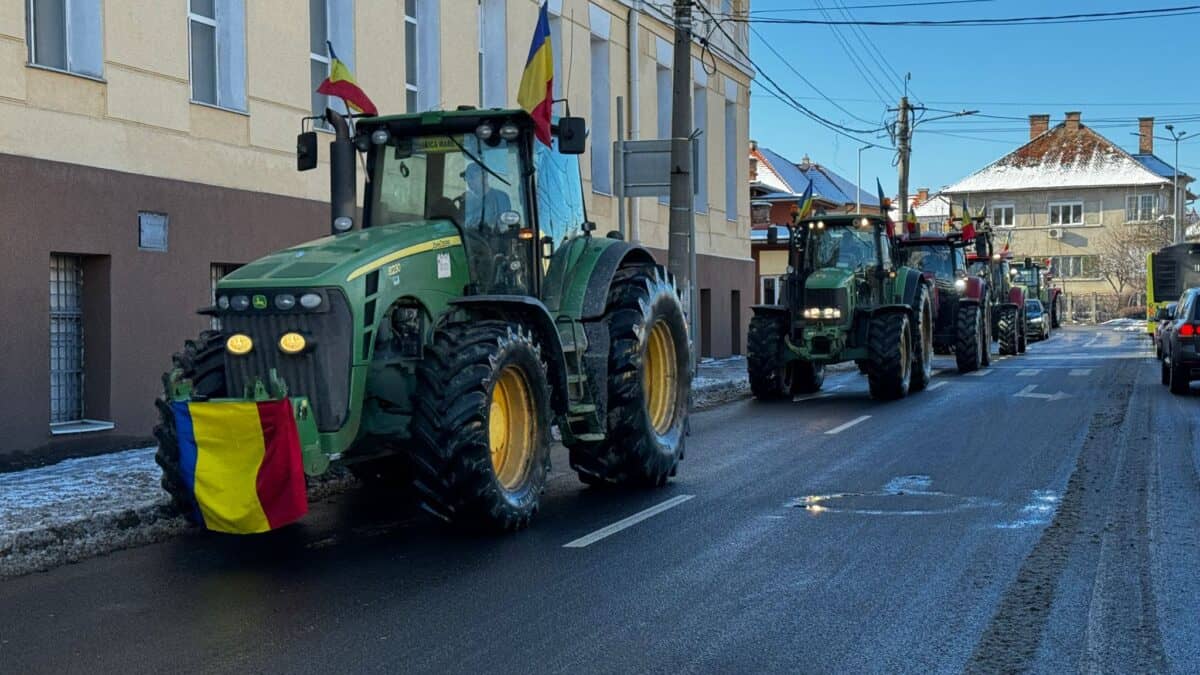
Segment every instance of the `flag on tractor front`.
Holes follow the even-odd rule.
[[[342,61],[338,59],[331,43],[327,42],[330,59],[330,74],[317,88],[318,93],[343,99],[347,106],[360,113],[371,116],[377,115],[378,111],[375,105],[362,89],[358,85],[353,75],[349,69]]]
[[[547,3],[544,2],[539,10],[538,18],[523,75],[519,86],[518,103],[533,117],[535,124],[535,136],[548,146],[552,144],[551,131],[551,111],[553,103],[553,85],[554,71],[552,45],[547,10]]]
[[[799,201],[797,219],[802,219],[807,217],[812,214],[814,207],[814,188],[812,180],[810,179],[806,188]]]
[[[197,503],[200,518],[208,529],[227,533],[244,534],[265,532],[289,524],[306,514],[308,507],[299,436],[290,399],[272,401],[248,402],[175,402],[171,404],[179,447],[181,472]]]

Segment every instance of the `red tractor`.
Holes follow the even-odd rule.
[[[906,265],[920,271],[933,285],[934,330],[933,339],[935,352],[942,354],[954,353],[959,373],[967,373],[990,365],[990,344],[992,340],[992,304],[987,281],[968,272],[964,250],[973,244],[958,231],[947,234],[914,234],[896,239],[896,243]]]
[[[1012,265],[1012,252],[992,252],[990,235],[983,235],[984,243],[966,257],[970,274],[988,280],[993,313],[993,334],[998,338],[1000,354],[1013,355],[1026,352],[1027,339],[1024,287],[1012,283],[1017,271]]]
[[[1054,277],[1050,268],[1051,261],[1047,259],[1044,263],[1035,262],[1027,256],[1022,263],[1015,263],[1013,267],[1017,272],[1014,279],[1015,283],[1024,287],[1028,298],[1038,298],[1049,315],[1052,328],[1059,328],[1065,315],[1063,303],[1062,288],[1050,285]]]

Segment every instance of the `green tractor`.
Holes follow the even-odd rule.
[[[536,140],[534,121],[524,111],[461,109],[350,120],[329,110],[324,118],[335,133],[330,145],[331,235],[268,255],[233,272],[218,283],[216,304],[200,312],[218,318],[221,328],[189,341],[166,375],[157,435],[164,487],[186,515],[198,507],[181,471],[178,432],[170,411],[171,403],[289,396],[294,401],[305,475],[318,476],[336,465],[414,495],[425,509],[451,523],[499,531],[523,528],[538,509],[550,464],[551,426],[556,424],[572,468],[587,485],[662,486],[675,474],[684,450],[692,349],[680,295],[672,279],[645,248],[611,237],[592,237],[595,225],[586,219],[577,155],[583,152],[586,129],[582,118],[562,118],[554,125],[552,147]],[[298,169],[316,167],[316,134],[310,131],[298,138]],[[355,176],[360,160],[368,176],[360,187]],[[355,194],[363,188],[361,222]]]
[[[1021,263],[1013,265],[1012,269],[1016,271],[1014,278],[1015,283],[1025,288],[1025,297],[1034,298],[1040,300],[1050,318],[1050,327],[1056,329],[1060,327],[1065,316],[1065,311],[1062,288],[1051,285],[1053,277],[1049,258],[1043,262],[1036,262],[1030,257],[1025,257]]]
[[[749,330],[747,367],[752,393],[761,401],[817,391],[823,385],[825,365],[853,360],[867,374],[871,396],[882,400],[896,399],[926,387],[932,375],[933,341],[933,315],[931,283],[917,270],[896,264],[888,224],[878,216],[860,215],[821,215],[797,221],[789,226],[789,260],[779,305],[754,305]],[[768,237],[777,237],[773,227]]]

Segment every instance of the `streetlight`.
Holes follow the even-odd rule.
[[[1180,227],[1181,217],[1178,180],[1179,176],[1178,166],[1179,160],[1179,142],[1186,136],[1187,132],[1180,131],[1177,135],[1172,124],[1167,124],[1165,127],[1170,134],[1175,144],[1175,158],[1173,170],[1174,171],[1173,202],[1174,235],[1173,242],[1178,244],[1181,240],[1181,234],[1182,232]]]
[[[862,152],[870,148],[879,147],[873,144],[866,144],[858,149],[858,162],[857,169],[856,192],[856,213],[861,213],[861,194],[862,190],[861,185],[861,162]],[[882,213],[883,204],[878,205]]]

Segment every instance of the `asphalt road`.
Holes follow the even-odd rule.
[[[664,490],[628,493],[587,490],[568,471],[561,451],[542,512],[530,531],[491,539],[455,535],[390,496],[355,490],[318,505],[304,524],[254,539],[198,534],[0,583],[0,671],[438,672],[945,672],[1005,670],[1123,672],[1200,671],[1200,481],[1197,477],[1200,397],[1172,397],[1162,386],[1146,340],[1137,334],[1069,328],[978,375],[959,376],[943,357],[932,389],[888,405],[869,400],[865,379],[855,373],[831,376],[821,397],[776,404],[742,401],[697,414],[681,474]]]

